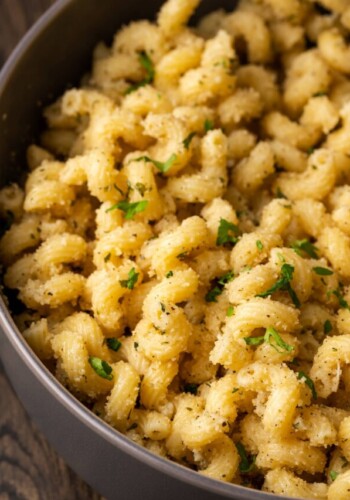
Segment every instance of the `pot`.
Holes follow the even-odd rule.
[[[182,466],[155,455],[134,443],[102,421],[85,407],[62,386],[29,348],[18,330],[4,301],[0,298],[0,356],[10,381],[29,414],[57,451],[80,476],[107,499],[130,500],[152,500],[156,499],[179,500],[212,500],[220,498],[255,500],[277,499],[281,497],[210,479]],[[25,154],[26,146],[35,140],[42,126],[42,108],[64,92],[69,86],[78,85],[81,75],[89,69],[92,51],[98,41],[103,40],[110,44],[113,35],[122,25],[132,20],[154,17],[163,1],[159,0],[129,0],[125,2],[113,0],[58,0],[39,20],[19,44],[4,67],[0,75],[0,187],[11,181],[19,181],[24,177]],[[198,10],[197,17],[221,7],[233,10],[233,0],[204,0]]]

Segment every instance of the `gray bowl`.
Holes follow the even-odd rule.
[[[165,498],[169,500],[211,500],[222,498],[258,500],[283,498],[209,479],[179,465],[154,455],[132,442],[99,419],[63,388],[29,348],[16,327],[6,306],[0,297],[0,356],[11,383],[28,412],[57,451],[76,472],[94,488],[108,499],[129,500],[155,500]],[[80,77],[89,67],[92,49],[99,40],[111,41],[113,33],[123,24],[138,18],[153,18],[163,0],[129,0],[125,2],[113,0],[59,0],[34,26],[17,47],[0,74],[0,186],[23,177],[25,147],[36,138],[41,127],[41,108],[63,92],[69,85],[78,84]],[[220,7],[232,9],[233,0],[203,0],[198,16]]]

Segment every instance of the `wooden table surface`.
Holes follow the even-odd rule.
[[[95,493],[66,466],[62,459],[58,456],[28,417],[6,378],[0,363],[0,500],[97,500],[101,497]],[[0,67],[8,56],[15,45],[33,23],[55,0],[0,0]]]

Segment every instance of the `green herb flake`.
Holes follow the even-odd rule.
[[[214,129],[214,124],[211,120],[207,119],[206,119],[204,123],[204,128],[205,132],[206,132],[210,131]]]
[[[316,246],[312,244],[309,240],[305,239],[301,240],[296,240],[291,246],[291,247],[298,255],[302,256],[302,251],[308,254],[311,258],[318,259],[318,253],[317,255],[318,250]]]
[[[344,298],[341,293],[339,289],[335,290],[332,290],[327,292],[328,297],[331,294],[335,295],[337,297],[339,304],[340,307],[343,308],[350,310],[350,307],[348,303]]]
[[[120,280],[119,282],[122,287],[131,290],[133,289],[138,279],[139,273],[136,273],[135,268],[133,268],[129,271],[128,275],[128,279],[126,280]]]
[[[141,161],[145,161],[147,163],[152,163],[160,172],[165,173],[170,169],[177,160],[178,158],[176,154],[172,154],[166,162],[160,162],[151,158],[147,156],[143,156],[131,161],[137,161],[137,162]]]
[[[233,271],[231,271],[219,278],[214,281],[214,287],[210,290],[207,293],[205,297],[206,302],[217,302],[217,297],[221,295],[224,289],[225,285],[234,279],[234,275]]]
[[[111,256],[111,253],[108,253],[104,258],[104,262],[106,262],[106,263],[110,260]]]
[[[318,91],[320,92],[315,92],[317,93],[313,94],[313,97],[319,97],[326,96],[327,94],[327,92],[325,91]]]
[[[112,367],[105,361],[97,357],[89,357],[88,362],[95,372],[95,373],[101,377],[110,381],[114,379],[113,378]]]
[[[170,270],[165,276],[168,280],[171,276],[172,278],[174,274],[172,270]]]
[[[233,394],[239,391],[239,388],[233,388],[232,393]]]
[[[135,350],[137,350],[139,346],[139,343],[138,342],[134,342],[134,344],[133,345]]]
[[[186,150],[188,150],[192,141],[196,134],[196,132],[192,132],[183,140],[183,144]]]
[[[107,347],[115,352],[117,352],[120,348],[122,345],[122,344],[116,337],[112,337],[110,338],[106,338],[106,341]]]
[[[190,393],[194,395],[197,395],[198,388],[198,384],[193,383],[189,383],[184,386],[184,392],[186,393]]]
[[[294,350],[294,347],[285,342],[277,331],[272,327],[268,327],[265,332],[264,336],[253,337],[249,337],[243,338],[247,345],[253,345],[257,346],[263,343],[268,343],[272,347],[279,353],[290,352]]]
[[[283,291],[287,291],[296,307],[300,307],[300,302],[298,298],[296,293],[292,287],[290,283],[293,277],[294,267],[288,263],[284,263],[281,268],[281,276],[279,280],[269,289],[257,295],[259,297],[267,297],[280,290]]]
[[[241,442],[237,442],[236,445],[237,450],[241,460],[240,459],[239,469],[241,473],[248,473],[252,471],[255,466],[255,463],[256,457],[252,456],[250,457],[248,456],[244,446]]]
[[[220,288],[216,286],[215,287],[208,291],[205,297],[206,302],[217,302],[217,297],[221,295],[223,290],[223,289]]]
[[[339,473],[333,470],[331,470],[329,475],[330,475],[331,480],[334,481],[336,481],[334,480],[338,477]]]
[[[148,52],[142,51],[139,56],[139,60],[142,67],[146,70],[147,74],[147,78],[150,84],[154,79],[155,73],[154,65],[153,62],[147,53]]]
[[[229,317],[233,316],[235,311],[233,306],[231,305],[230,304],[226,312],[226,316]]]
[[[124,201],[119,202],[108,209],[107,208],[106,212],[109,212],[113,210],[118,209],[124,212],[124,216],[125,220],[131,220],[135,215],[144,211],[149,203],[148,200],[144,200],[137,202],[131,203],[126,200],[122,200]]]
[[[301,371],[297,372],[297,378],[300,380],[304,380],[305,383],[310,389],[311,390],[313,399],[316,400],[318,397],[315,387],[314,383],[311,379],[311,378],[306,375],[305,372]]]
[[[261,241],[259,240],[257,240],[256,243],[256,245],[259,251],[262,251],[264,247]]]
[[[281,353],[286,352],[290,352],[294,350],[294,346],[290,345],[284,341],[277,331],[272,327],[266,328],[266,332],[264,336],[265,340],[265,342],[267,341],[277,352]],[[272,342],[272,338],[273,340],[275,342]]]
[[[314,153],[315,149],[314,147],[311,147],[307,149],[307,155],[309,155],[309,156]]]
[[[324,323],[323,328],[324,334],[327,335],[332,331],[333,327],[332,328],[332,323],[327,319]]]
[[[153,83],[155,75],[155,68],[153,62],[145,50],[139,53],[139,61],[140,65],[144,68],[146,72],[146,76],[142,81],[128,87],[129,88],[125,91],[125,95],[129,94],[137,90],[142,87],[147,85]]]
[[[220,278],[218,280],[218,284],[223,286],[232,281],[234,277],[234,273],[235,272],[231,271],[227,273]]]
[[[315,273],[321,276],[328,276],[333,274],[333,271],[330,269],[322,267],[314,267],[312,268]]]
[[[217,236],[216,245],[220,246],[221,245],[229,244],[234,245],[238,242],[239,230],[238,226],[222,218],[220,220]]]
[[[264,343],[264,336],[260,336],[256,337],[244,337],[243,339],[247,345],[252,346],[258,346]]]

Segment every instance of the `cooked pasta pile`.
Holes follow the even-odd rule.
[[[4,286],[16,291],[25,308],[15,319],[27,342],[63,384],[105,421],[148,449],[216,479],[301,498],[343,500],[350,497],[350,79],[350,4],[348,0],[241,0],[234,12],[215,11],[201,20],[196,28],[186,26],[200,0],[167,0],[154,23],[139,20],[119,30],[110,49],[101,42],[94,51],[91,73],[83,78],[81,87],[70,89],[44,112],[48,127],[37,144],[30,145],[27,152],[29,173],[23,190],[16,183],[0,190],[0,211],[10,225],[0,241],[0,257],[4,267]]]

